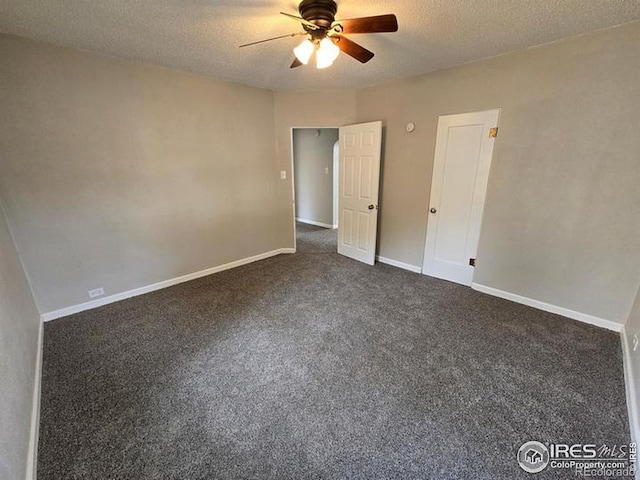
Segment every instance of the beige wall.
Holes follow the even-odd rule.
[[[88,301],[87,290],[104,286],[107,296],[272,250],[281,247],[278,178],[274,140],[274,96],[272,92],[218,81],[213,79],[37,43],[8,36],[0,36],[0,157],[0,190],[6,200],[6,209],[41,313]]]
[[[627,380],[627,384],[628,398],[631,404],[629,406],[632,432],[635,436],[634,441],[640,440],[640,345],[634,353],[633,348],[634,337],[640,338],[640,288],[639,288],[631,311],[625,326],[625,334],[623,339],[627,342],[626,348],[631,357],[627,365],[627,372],[630,376]]]
[[[337,127],[354,123],[356,114],[355,91],[351,90],[329,90],[325,91],[293,92],[275,92],[275,120],[277,152],[279,169],[287,171],[287,180],[280,182],[279,190],[280,206],[280,221],[279,225],[281,242],[283,247],[294,247],[293,212],[293,199],[291,175],[291,167],[292,163],[291,152],[292,143],[291,132],[291,127]]]
[[[637,219],[640,137],[636,133],[640,112],[639,57],[634,53],[640,37],[639,22],[571,40],[367,89],[274,93],[177,72],[1,36],[0,40],[0,110],[0,188],[40,309],[44,312],[87,301],[87,290],[104,286],[108,295],[293,244],[291,157],[291,127],[330,127],[383,119],[385,130],[380,209],[379,255],[417,266],[422,263],[437,115],[501,107],[502,115],[490,181],[476,277],[481,284],[622,323],[630,306],[638,279],[640,226]],[[408,121],[416,122],[417,131],[410,135],[403,130]],[[287,171],[287,180],[279,180],[279,170]]]
[[[296,210],[296,217],[329,225],[334,225],[333,212],[333,162],[334,146],[338,140],[338,129],[293,129],[293,144]]]
[[[475,278],[478,283],[587,314],[622,323],[633,299],[640,269],[640,136],[637,129],[640,124],[640,22],[561,42],[381,86],[357,91],[357,121],[383,120],[386,127],[386,148],[384,152],[379,251],[380,255],[414,265],[422,265],[437,119],[442,114],[502,108],[499,137],[496,142]],[[406,134],[403,127],[410,120],[418,125],[414,134]]]
[[[40,318],[5,219],[2,208],[0,204],[0,479],[25,479],[28,460],[38,341]]]

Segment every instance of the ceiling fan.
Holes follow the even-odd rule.
[[[357,34],[395,32],[399,30],[396,16],[391,14],[335,21],[338,6],[334,0],[302,0],[298,8],[300,17],[283,12],[279,13],[301,23],[304,32],[288,34],[242,45],[239,47],[245,47],[283,38],[301,36],[308,37],[294,49],[295,59],[289,68],[294,68],[308,64],[315,54],[317,68],[321,69],[331,66],[341,51],[364,64],[373,58],[374,53],[347,38],[344,34]]]

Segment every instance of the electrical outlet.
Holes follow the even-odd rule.
[[[329,168],[327,167],[325,167],[324,171],[325,175],[328,175],[329,173]]]
[[[101,288],[98,288],[88,291],[88,294],[90,298],[95,298],[105,294],[104,288],[100,287]]]
[[[280,177],[283,181],[284,180],[287,178],[287,174],[286,170],[282,170],[280,173]]]
[[[639,334],[634,334],[633,339],[633,345],[632,347],[634,352],[637,351],[638,348],[640,343],[640,338]]]

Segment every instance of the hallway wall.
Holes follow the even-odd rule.
[[[334,224],[333,213],[333,179],[334,175],[333,166],[333,158],[334,146],[338,139],[339,129],[293,129],[293,145],[296,209],[296,218],[302,221],[309,221],[331,226]]]

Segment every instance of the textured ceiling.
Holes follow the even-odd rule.
[[[338,0],[338,19],[389,13],[396,13],[399,24],[399,33],[351,36],[355,40],[376,53],[373,60],[363,65],[343,54],[327,71],[305,66],[291,71],[292,48],[300,42],[300,38],[288,38],[239,50],[239,44],[301,30],[295,22],[278,14],[281,10],[297,14],[297,1],[285,0],[0,0],[0,31],[56,44],[209,75],[250,85],[278,90],[366,86],[401,77],[411,76],[607,27],[640,19],[640,0]]]

